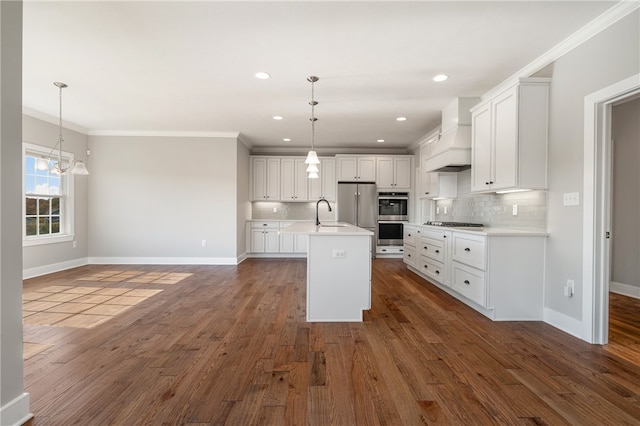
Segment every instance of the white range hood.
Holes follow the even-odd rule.
[[[440,137],[437,141],[430,144],[429,149],[429,157],[425,164],[425,172],[457,172],[471,168],[471,112],[468,110],[479,102],[480,98],[458,98],[442,110],[442,129]]]

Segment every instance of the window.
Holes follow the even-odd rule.
[[[72,199],[73,179],[68,175],[62,175],[46,170],[38,170],[36,166],[37,160],[49,156],[49,149],[29,144],[24,144],[23,197],[24,201],[23,206],[23,237],[24,245],[30,245],[57,242],[69,241],[73,240]],[[71,154],[63,152],[62,161],[69,164],[74,160]],[[48,161],[50,166],[56,164],[57,159]]]

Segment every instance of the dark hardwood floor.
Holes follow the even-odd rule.
[[[640,365],[640,300],[614,293],[610,293],[609,313],[609,343],[604,346],[605,350]]]
[[[590,425],[640,425],[640,366],[600,346],[590,345],[541,322],[492,322],[407,270],[401,260],[374,260],[371,309],[362,323],[305,323],[305,259],[250,259],[237,266],[89,266],[25,281],[25,292],[56,285],[164,290],[91,329],[25,324],[25,341],[46,348],[25,360],[25,384],[35,416],[30,425],[404,425],[435,424],[462,425],[507,424]],[[193,273],[177,284],[77,281],[80,277],[106,270]]]

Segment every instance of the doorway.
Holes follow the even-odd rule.
[[[608,340],[609,314],[609,297],[611,270],[611,241],[609,237],[611,232],[612,180],[612,146],[611,142],[612,110],[613,106],[634,98],[640,95],[640,73],[591,94],[585,97],[584,179],[583,198],[584,198],[583,227],[584,242],[583,247],[583,305],[582,338],[590,343],[605,344]]]

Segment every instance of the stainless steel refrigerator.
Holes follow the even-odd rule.
[[[376,184],[372,182],[339,182],[338,186],[337,213],[339,222],[346,222],[371,231],[374,233],[371,246],[372,254],[376,253],[378,207],[377,202],[377,191]]]

